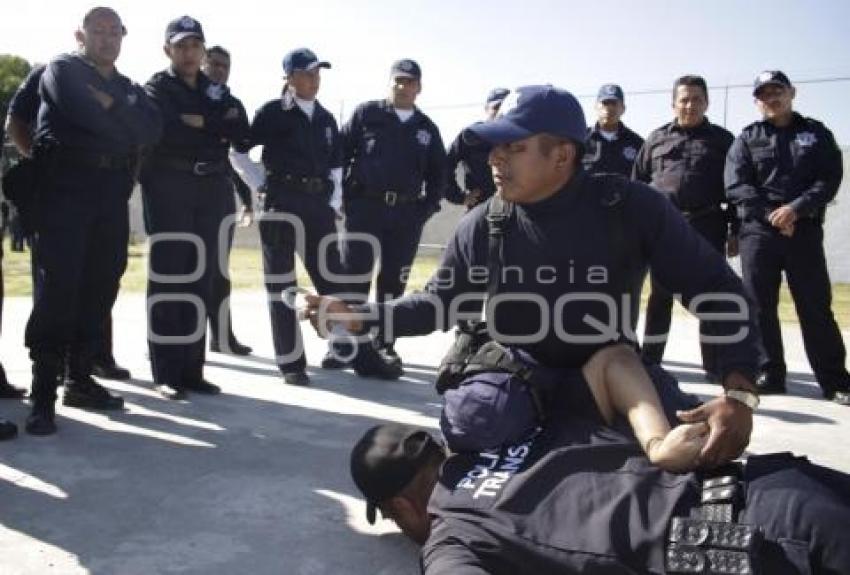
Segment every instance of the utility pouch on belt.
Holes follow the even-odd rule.
[[[740,480],[741,472],[740,466],[733,464],[702,481],[701,505],[693,509],[689,517],[675,517],[671,519],[665,554],[667,574],[750,575],[759,573],[756,558],[763,534],[757,526],[738,523],[737,518],[745,502],[743,485]]]

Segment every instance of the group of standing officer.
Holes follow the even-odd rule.
[[[620,86],[608,83],[600,88],[596,103],[597,123],[588,130],[581,164],[589,174],[614,173],[649,184],[666,197],[715,251],[732,257],[740,253],[745,287],[761,334],[757,386],[761,393],[784,393],[786,372],[777,308],[781,274],[784,270],[800,320],[806,353],[825,397],[843,405],[850,404],[850,377],[845,367],[846,351],[831,309],[831,289],[823,247],[823,222],[827,204],[835,197],[842,178],[842,156],[830,131],[817,121],[792,111],[795,89],[786,75],[779,71],[766,71],[755,79],[753,95],[763,119],[746,127],[738,138],[706,118],[710,95],[704,78],[691,74],[676,79],[672,95],[673,120],[650,133],[646,141],[622,123],[626,100]],[[464,190],[450,181],[446,199],[472,207],[492,193],[492,180],[485,153],[457,138],[448,153],[452,172],[459,163],[464,170]],[[671,323],[673,294],[651,275],[651,291],[647,305],[641,353],[647,363],[661,364]],[[700,321],[702,362],[707,380],[718,383],[720,376],[709,322]],[[640,284],[633,286],[632,329],[636,329]]]
[[[187,15],[169,22],[164,38],[169,67],[153,76],[143,90],[114,69],[126,29],[115,11],[98,7],[87,14],[76,35],[80,49],[34,71],[21,93],[36,103],[27,114],[10,116],[13,135],[40,166],[33,222],[37,290],[25,337],[33,362],[32,410],[26,429],[35,434],[53,433],[56,388],[67,372],[66,405],[103,409],[121,408],[123,401],[95,382],[96,360],[111,329],[110,312],[127,261],[127,200],[137,177],[142,186],[146,228],[152,238],[148,287],[149,350],[155,385],[166,398],[179,399],[192,392],[216,395],[220,388],[204,379],[206,319],[210,317],[213,349],[249,354],[231,332],[226,262],[233,235],[233,187],[241,188],[247,223],[252,219],[250,193],[230,165],[261,194],[260,231],[276,361],[287,384],[309,383],[297,315],[289,298],[296,288],[294,255],[298,252],[317,291],[358,303],[368,299],[373,267],[379,263],[375,297],[380,303],[402,296],[423,227],[444,196],[471,209],[495,192],[485,154],[457,138],[447,155],[437,126],[414,105],[422,87],[422,71],[414,60],[402,59],[391,66],[389,96],[359,105],[340,131],[333,116],[317,101],[321,70],[331,66],[303,47],[285,55],[283,92],[260,108],[252,122],[227,86],[230,58],[222,47],[206,51],[202,24]],[[762,334],[760,391],[784,393],[786,372],[776,311],[781,270],[785,269],[801,321],[807,354],[826,397],[844,405],[850,403],[850,378],[844,366],[846,352],[830,308],[830,289],[822,243],[823,214],[841,181],[841,156],[831,134],[822,124],[793,112],[794,87],[783,73],[775,71],[759,75],[753,92],[765,120],[747,127],[738,139],[707,120],[708,88],[701,76],[679,77],[673,89],[674,120],[651,133],[646,142],[621,122],[625,107],[623,89],[611,83],[600,88],[597,103],[598,123],[587,131],[581,163],[589,173],[618,173],[650,184],[673,204],[716,252],[742,255],[745,284]],[[351,364],[359,374],[395,379],[403,371],[390,334],[371,348],[333,340],[322,367],[339,368]],[[658,364],[663,356],[674,294],[653,277],[643,344],[644,359]],[[710,381],[719,378],[712,345],[702,344],[703,366]],[[498,88],[487,97],[485,109],[491,120],[510,91]],[[263,146],[261,170],[246,154],[255,145]],[[20,396],[20,390],[0,384],[3,394]],[[109,343],[106,366],[117,370]],[[344,217],[346,241],[336,232]],[[462,188],[456,177],[457,167],[463,168]]]

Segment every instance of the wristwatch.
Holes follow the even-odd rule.
[[[727,389],[725,392],[726,397],[728,397],[744,404],[754,411],[755,411],[758,406],[760,401],[757,395],[748,391],[737,389]]]

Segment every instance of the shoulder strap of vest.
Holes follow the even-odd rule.
[[[504,249],[504,238],[513,208],[513,203],[504,201],[498,193],[493,195],[489,204],[486,216],[488,224],[488,256],[487,265],[488,269],[487,302],[497,294],[503,261]]]

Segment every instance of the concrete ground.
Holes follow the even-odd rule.
[[[245,358],[210,353],[206,377],[224,388],[221,397],[193,397],[187,402],[169,402],[153,392],[146,356],[143,296],[123,295],[115,308],[115,352],[120,363],[130,368],[135,378],[127,383],[105,382],[128,401],[126,412],[100,414],[59,406],[59,434],[37,439],[22,433],[18,439],[0,444],[0,574],[9,575],[94,573],[111,575],[190,574],[417,574],[417,551],[385,521],[371,527],[365,520],[364,505],[348,475],[348,449],[362,431],[376,423],[393,420],[434,428],[440,405],[432,387],[435,368],[451,336],[442,334],[399,341],[398,350],[406,362],[407,375],[399,382],[380,382],[310,367],[311,388],[285,387],[274,365],[265,301],[262,293],[234,293],[235,329],[241,340],[255,347],[255,355]],[[850,473],[850,409],[822,401],[805,359],[797,326],[786,326],[791,395],[765,398],[757,414],[751,452],[789,450]],[[716,394],[716,388],[700,381],[696,324],[689,319],[676,318],[666,363],[689,391],[705,395]],[[12,381],[23,386],[29,381],[29,362],[20,341],[29,309],[29,299],[7,299],[0,355]],[[0,414],[22,424],[29,407],[24,402],[2,401]],[[305,329],[308,360],[317,366],[325,345]]]

